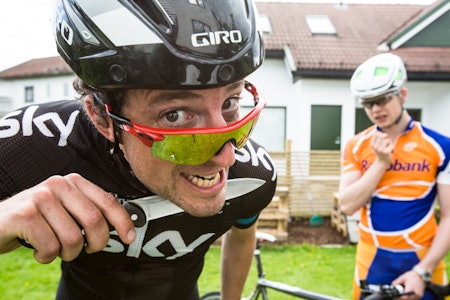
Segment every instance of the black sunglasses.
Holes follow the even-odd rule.
[[[372,100],[366,101],[363,100],[362,104],[364,108],[366,108],[370,109],[375,105],[379,106],[383,106],[387,104],[394,96],[399,94],[399,92],[392,92]]]

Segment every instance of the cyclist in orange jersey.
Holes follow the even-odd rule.
[[[403,284],[406,292],[415,292],[406,299],[434,299],[432,295],[424,291],[426,282],[431,281],[440,284],[447,283],[443,259],[450,247],[450,236],[446,231],[450,226],[450,138],[442,135],[413,120],[404,107],[409,92],[404,85],[407,79],[407,73],[401,58],[389,53],[374,56],[363,63],[356,69],[351,79],[351,88],[353,95],[359,99],[373,125],[355,136],[347,144],[343,155],[341,179],[339,189],[339,201],[342,211],[349,216],[360,211],[359,238],[357,248],[353,299],[360,299],[359,280],[365,279],[370,284]],[[439,227],[435,217],[435,198],[439,201],[441,217]]]

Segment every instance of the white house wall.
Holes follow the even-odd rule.
[[[427,126],[444,134],[450,137],[450,123],[448,119],[450,110],[450,88],[448,82],[433,81],[435,82],[408,82],[407,85],[409,93],[405,107],[408,108],[418,108],[422,109],[422,123]]]
[[[2,85],[7,87],[8,95],[4,95],[11,99],[11,108],[14,109],[27,105],[35,103],[41,103],[51,101],[73,99],[76,94],[72,87],[73,76],[68,75],[66,76],[61,76],[37,78],[33,78],[13,80],[8,80],[2,81]],[[33,85],[34,93],[34,102],[25,103],[25,87]]]
[[[341,151],[349,139],[355,134],[355,107],[361,107],[351,95],[349,87],[349,79],[319,79],[303,78],[298,80],[294,83],[290,75],[289,69],[282,59],[276,59],[268,58],[258,70],[249,76],[249,80],[253,82],[268,100],[268,106],[282,106],[287,108],[286,125],[286,138],[292,140],[291,151],[310,151],[311,119],[311,105],[333,105],[342,107],[341,114]],[[421,109],[423,124],[442,133],[450,136],[450,123],[447,118],[450,110],[450,85],[446,82],[440,82],[408,81],[407,85],[409,93],[405,108]]]
[[[298,80],[294,83],[287,66],[282,59],[274,59],[268,58],[258,70],[249,76],[249,80],[253,82],[265,96],[268,102],[268,106],[283,106],[287,108],[286,125],[286,138],[291,140],[291,151],[309,151],[310,147],[311,105],[342,105],[350,96],[347,80],[323,79],[302,79]],[[343,106],[343,115],[347,113],[346,119],[354,120],[354,106],[350,105]],[[354,122],[343,122],[343,128],[347,131],[353,131]]]
[[[291,74],[286,67],[282,59],[269,59],[271,58],[265,60],[261,67],[247,78],[249,81],[255,84],[261,94],[266,98],[268,107],[286,107],[286,139],[291,139],[293,148],[298,144],[294,134],[298,129],[297,125],[299,120],[303,120],[306,116],[301,102],[300,102],[296,93],[296,88],[292,82]]]
[[[343,79],[319,79],[303,78],[293,82],[289,66],[281,59],[268,58],[259,69],[248,78],[267,99],[268,107],[286,107],[286,139],[291,140],[291,151],[310,151],[311,121],[311,105],[334,105],[342,107],[341,138],[341,150],[354,133],[355,108],[360,106],[350,94],[349,85],[349,80]],[[35,78],[16,80],[0,81],[0,112],[12,110],[30,104],[24,102],[25,86],[34,86],[34,103],[39,103],[67,99],[73,99],[76,95],[72,88],[73,75],[55,77]],[[409,93],[405,108],[421,109],[422,115],[422,121],[425,125],[442,133],[450,136],[450,123],[447,118],[450,110],[450,85],[446,82],[408,81],[407,85]],[[68,94],[65,96],[65,84],[68,88]]]

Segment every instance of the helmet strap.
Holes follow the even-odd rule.
[[[118,132],[120,130],[116,124],[114,123],[113,122],[114,139],[113,146],[111,149],[111,154],[119,154],[123,155],[119,145],[120,143],[120,138]]]
[[[405,110],[403,106],[402,107],[401,111],[398,117],[395,121],[394,123],[395,125],[399,124],[401,120],[403,115],[403,111]]]

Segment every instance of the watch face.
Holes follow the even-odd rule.
[[[424,282],[430,282],[432,277],[430,272],[427,271],[420,267],[416,266],[414,266],[413,270],[420,275],[420,276]]]

